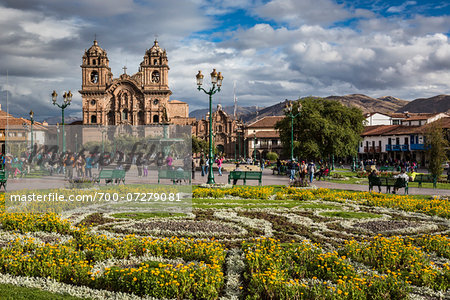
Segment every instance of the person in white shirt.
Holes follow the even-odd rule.
[[[405,169],[402,168],[400,174],[392,176],[394,177],[392,178],[401,178],[405,180],[407,182],[408,182],[410,178],[409,177],[407,173],[406,175]],[[399,188],[399,187],[394,186],[394,194],[396,193]]]

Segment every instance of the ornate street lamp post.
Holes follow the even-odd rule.
[[[34,114],[32,110],[31,109],[29,116],[30,114],[30,124],[31,140],[31,152],[33,155],[34,151],[33,134],[34,115]]]
[[[57,138],[57,143],[56,141],[57,145],[57,150],[59,153],[59,134],[60,130],[59,123],[56,124]]]
[[[213,144],[212,121],[212,97],[216,92],[220,92],[221,87],[223,79],[221,72],[217,73],[215,68],[213,71],[210,75],[211,75],[211,80],[212,86],[208,91],[201,87],[203,83],[204,76],[200,70],[196,76],[198,88],[199,92],[201,90],[205,92],[209,97],[209,158],[208,177],[207,184],[214,184],[215,182],[212,168],[213,164]],[[217,84],[217,89],[216,87]]]
[[[33,111],[30,111],[30,143],[31,141],[29,149],[30,151],[30,155],[34,154],[33,153],[34,148],[33,141],[33,133],[34,115]],[[26,123],[24,123],[22,124],[25,129],[28,130],[28,124]]]
[[[103,127],[101,126],[100,125],[100,129],[102,136],[102,155],[104,152],[104,134],[107,133],[108,129],[107,125]]]
[[[298,116],[299,116],[301,112],[302,106],[300,102],[298,104],[297,111],[298,111],[295,115],[293,112],[293,106],[291,101],[288,103],[290,104],[286,104],[286,108],[287,116],[289,116],[291,119],[291,141],[290,145],[291,151],[291,161],[295,160],[294,159],[293,149],[293,145],[294,135],[293,136],[294,128],[294,119]]]
[[[254,150],[254,163],[252,164],[256,165],[256,159],[257,161],[256,152],[256,145],[257,143],[256,130],[253,131],[254,135],[254,148],[253,146]]]
[[[56,103],[58,94],[54,90],[52,94],[52,99],[53,105],[55,105],[60,108],[61,108],[62,112],[62,135],[63,139],[62,144],[63,152],[67,152],[66,151],[65,132],[64,111],[65,108],[71,104],[72,96],[73,96],[70,90],[67,94],[67,92],[64,93],[63,98],[64,99],[62,104],[58,104],[57,101]]]

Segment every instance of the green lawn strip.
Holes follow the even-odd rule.
[[[335,173],[339,174],[340,176],[351,177],[356,177],[357,173],[356,172],[352,172],[348,170],[342,170],[344,171],[335,172],[337,171],[332,171],[331,170],[330,175],[332,178],[332,174]]]
[[[0,299],[5,300],[49,300],[47,299],[58,300],[62,299],[66,300],[70,300],[87,299],[85,298],[81,298],[75,297],[68,295],[59,294],[43,291],[37,288],[29,288],[7,284],[0,284]]]
[[[309,202],[309,203],[300,204],[299,203],[298,208],[307,209],[340,209],[341,207],[336,205],[317,203],[313,203]]]
[[[193,205],[193,208],[202,209],[217,209],[238,208],[251,209],[264,208],[292,208],[298,206],[298,204],[294,203],[285,204],[279,203],[271,205],[260,204],[252,205],[248,205],[230,204],[224,203],[222,204],[210,204],[212,205],[204,204],[197,204]]]
[[[345,180],[341,179],[342,180],[337,179],[329,178],[331,179],[326,179],[326,181],[334,183],[352,184],[367,185],[368,187],[368,179],[366,178],[359,178],[351,177]]]
[[[363,212],[358,212],[338,211],[326,211],[328,212],[324,212],[318,213],[322,216],[329,217],[335,217],[352,219],[352,218],[356,219],[369,218],[376,218],[383,217],[380,215],[371,213]]]
[[[112,217],[119,218],[125,218],[139,220],[149,218],[164,218],[179,217],[183,217],[187,215],[183,213],[178,213],[158,212],[124,212],[122,213],[118,213],[111,215]]]

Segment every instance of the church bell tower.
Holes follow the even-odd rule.
[[[112,78],[112,74],[109,66],[109,62],[106,51],[101,48],[96,40],[94,40],[93,45],[84,53],[83,57],[83,61],[81,66],[82,70],[82,90],[99,91],[104,91],[107,85],[111,82]]]
[[[140,65],[140,70],[143,74],[143,82],[144,90],[169,89],[168,84],[168,70],[169,70],[166,50],[160,48],[157,40],[155,40],[153,45],[150,49],[146,51],[144,58]]]

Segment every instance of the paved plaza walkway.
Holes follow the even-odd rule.
[[[28,189],[42,189],[61,188],[68,187],[68,183],[62,175],[56,175],[39,178],[28,178],[8,179],[7,187],[9,191]],[[326,181],[313,181],[312,185],[319,188],[338,189],[360,191],[368,191],[368,184],[364,185],[340,183],[334,183]],[[127,184],[140,184],[144,183],[153,184],[158,184],[157,170],[149,170],[149,177],[137,177],[137,170],[132,168],[127,174],[126,179]],[[266,168],[263,172],[262,185],[289,185],[289,178],[286,176],[273,175],[272,170]],[[426,188],[417,188],[415,183],[411,183],[409,189],[409,195],[431,195],[450,196],[450,190]],[[214,173],[215,183],[228,184],[228,172],[224,172],[223,176],[219,176],[217,170]],[[201,176],[201,172],[197,171],[195,177],[192,181],[193,185],[205,184],[207,180],[207,176]],[[259,185],[258,181],[252,180],[248,180],[245,185],[251,186],[255,186]],[[171,180],[161,180],[161,184],[171,184]],[[243,185],[243,181],[239,180],[237,185]],[[405,189],[400,189],[399,194],[403,194]],[[382,187],[382,192],[385,192],[385,187]],[[104,185],[103,181],[100,185]],[[375,186],[376,192],[378,190]]]

